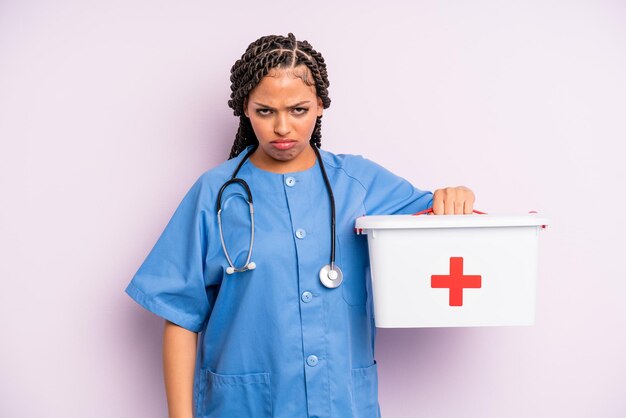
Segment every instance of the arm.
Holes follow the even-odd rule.
[[[192,418],[193,412],[193,385],[196,356],[197,338],[197,334],[187,330],[171,322],[166,320],[164,329],[163,340],[163,358],[165,386],[169,413],[169,418]]]

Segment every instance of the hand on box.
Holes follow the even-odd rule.
[[[433,215],[464,214],[469,214],[473,213],[473,205],[475,201],[475,196],[471,189],[464,186],[460,186],[456,187],[448,187],[435,190],[433,197]]]

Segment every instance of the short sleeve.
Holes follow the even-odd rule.
[[[182,327],[194,332],[201,331],[209,313],[209,305],[204,278],[204,262],[206,251],[207,226],[205,220],[206,213],[202,204],[203,190],[201,177],[191,187],[179,205],[154,246],[126,288],[126,293],[139,304],[148,310]]]
[[[433,194],[429,191],[419,189],[415,187],[408,181],[401,177],[396,175],[385,168],[367,159],[362,160],[367,165],[364,185],[367,191],[364,203],[367,215],[412,214],[432,207]]]

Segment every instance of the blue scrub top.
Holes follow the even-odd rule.
[[[255,219],[255,239],[251,260],[257,264],[256,270],[226,275],[228,264],[220,243],[216,212],[216,198],[221,185],[227,181],[248,149],[238,156],[204,173],[187,192],[162,234],[125,291],[139,304],[156,314],[191,331],[200,332],[194,384],[195,417],[358,417],[379,418],[377,367],[374,354],[375,333],[367,242],[366,236],[355,235],[354,224],[356,218],[363,215],[414,213],[432,206],[432,193],[417,189],[408,182],[369,160],[353,155],[338,155],[320,150],[336,201],[336,262],[344,273],[343,285],[330,290],[320,283],[318,270],[330,260],[330,207],[328,195],[318,163],[305,171],[283,174],[265,171],[246,161],[237,175],[248,183],[253,195]],[[230,256],[238,267],[245,263],[250,241],[250,219],[244,191],[239,185],[230,185],[222,197],[222,219],[225,242]]]

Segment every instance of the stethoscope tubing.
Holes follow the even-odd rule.
[[[334,195],[321,157],[318,148],[312,144],[312,147],[320,164],[319,164],[323,179],[328,192],[329,199],[331,210],[331,221],[330,225],[331,233],[330,260],[330,271],[335,271],[335,253],[336,221],[335,202]]]
[[[252,250],[254,242],[254,213],[252,193],[247,183],[242,179],[236,176],[245,162],[258,148],[258,144],[248,151],[239,163],[229,180],[223,184],[218,193],[217,200],[217,210],[218,226],[222,248],[229,264],[226,272],[229,274],[255,269],[256,264],[251,262]],[[224,238],[221,219],[221,205],[223,192],[230,184],[239,184],[243,187],[247,194],[251,220],[251,235],[250,244],[245,264],[241,267],[235,267],[227,251]],[[344,278],[340,268],[335,263],[336,218],[336,211],[334,195],[325,168],[323,161],[318,149],[314,144],[310,144],[313,149],[319,164],[321,172],[329,198],[331,213],[330,231],[331,235],[330,256],[330,264],[322,267],[320,271],[320,279],[325,286],[332,288],[339,286]]]
[[[240,163],[232,177],[232,178],[223,184],[218,193],[217,202],[217,211],[218,227],[222,248],[229,264],[227,269],[227,273],[230,274],[237,272],[242,272],[253,269],[257,266],[250,262],[254,243],[254,233],[255,229],[254,218],[254,210],[252,193],[247,183],[243,179],[235,177],[242,164]],[[222,209],[221,205],[223,192],[230,184],[240,184],[246,192],[251,222],[251,231],[249,248],[245,264],[241,267],[236,267],[230,257],[226,247],[223,231],[221,217],[221,213]],[[248,153],[244,159],[245,160],[249,154]]]

